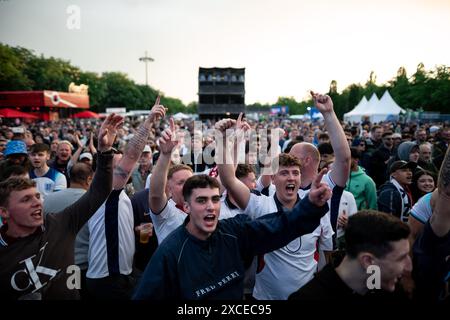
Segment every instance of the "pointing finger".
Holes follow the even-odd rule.
[[[170,125],[170,128],[172,132],[175,132],[175,125],[173,117],[170,117],[169,121]]]
[[[155,100],[155,105],[160,105],[160,95],[158,95],[156,101]]]
[[[325,168],[323,168],[319,173],[315,179],[314,182],[314,186],[317,188],[319,188],[323,177],[327,172],[327,169]]]

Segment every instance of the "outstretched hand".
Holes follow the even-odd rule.
[[[98,136],[98,149],[101,153],[107,151],[111,149],[116,137],[118,128],[123,124],[123,117],[119,115],[112,113],[105,120],[102,124]]]
[[[330,199],[332,195],[332,191],[326,183],[321,182],[324,175],[326,174],[327,170],[326,168],[323,168],[314,180],[312,184],[311,189],[308,196],[311,203],[312,203],[319,207],[323,206]]]
[[[175,130],[175,124],[173,119],[172,116],[169,120],[169,122],[170,126],[163,131],[159,140],[159,144],[161,153],[166,155],[171,154],[173,150],[177,147],[179,143],[178,139],[176,139]]]
[[[319,94],[312,91],[310,91],[310,93],[313,99],[315,106],[322,114],[326,113],[333,112],[333,104],[332,100],[330,96],[326,95]]]

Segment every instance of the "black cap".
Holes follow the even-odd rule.
[[[417,166],[417,163],[413,162],[407,162],[403,160],[398,160],[400,161],[395,161],[390,167],[390,174],[400,169],[410,168],[412,172]]]

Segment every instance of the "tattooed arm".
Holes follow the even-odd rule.
[[[433,230],[435,234],[439,237],[443,237],[449,233],[450,229],[450,205],[449,207],[450,199],[450,147],[446,153],[444,160],[443,160],[439,174],[438,183],[438,188],[433,193],[431,200],[433,210],[433,214],[430,221]]]
[[[147,119],[142,123],[133,137],[126,146],[124,154],[118,165],[114,168],[113,175],[113,189],[118,190],[125,186],[131,174],[131,173],[140,157],[144,148],[154,122],[157,118],[165,116],[165,107],[159,104],[160,98],[158,97]]]

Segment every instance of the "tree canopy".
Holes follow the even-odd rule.
[[[193,102],[186,107],[180,99],[168,97],[161,92],[149,86],[137,84],[124,73],[116,72],[105,72],[101,74],[81,70],[67,61],[51,57],[38,56],[33,51],[20,47],[12,47],[0,43],[0,91],[27,90],[52,90],[66,92],[71,82],[78,84],[85,84],[89,86],[90,105],[93,111],[102,112],[107,108],[114,107],[128,108],[126,110],[148,109],[156,99],[157,95],[161,94],[161,102],[169,109],[169,113],[183,112],[188,113],[196,113],[197,103]]]
[[[33,51],[20,47],[12,47],[0,43],[0,91],[13,90],[44,90],[67,91],[70,82],[88,84],[91,108],[95,111],[102,112],[109,107],[125,107],[129,110],[144,109],[149,107],[160,93],[162,103],[169,109],[169,113],[183,112],[188,113],[196,113],[197,107],[197,102],[192,102],[185,106],[181,100],[169,97],[149,86],[137,84],[124,73],[116,72],[105,72],[101,74],[81,70],[67,61],[51,57],[46,59],[43,55],[38,56]],[[331,80],[328,94],[332,97],[338,117],[351,110],[365,95],[368,100],[374,92],[379,98],[387,88],[395,101],[403,108],[414,110],[434,111],[443,113],[447,111],[450,104],[450,70],[448,66],[440,65],[431,70],[427,70],[421,62],[414,73],[409,78],[404,67],[399,68],[396,75],[386,84],[377,85],[375,72],[371,71],[366,84],[350,84],[340,92],[337,81]],[[292,97],[280,97],[273,105],[289,106],[289,114],[301,114],[306,113],[307,107],[312,105],[312,100],[307,100],[298,102]],[[270,107],[270,104],[256,103],[248,106],[249,110],[259,107]]]

